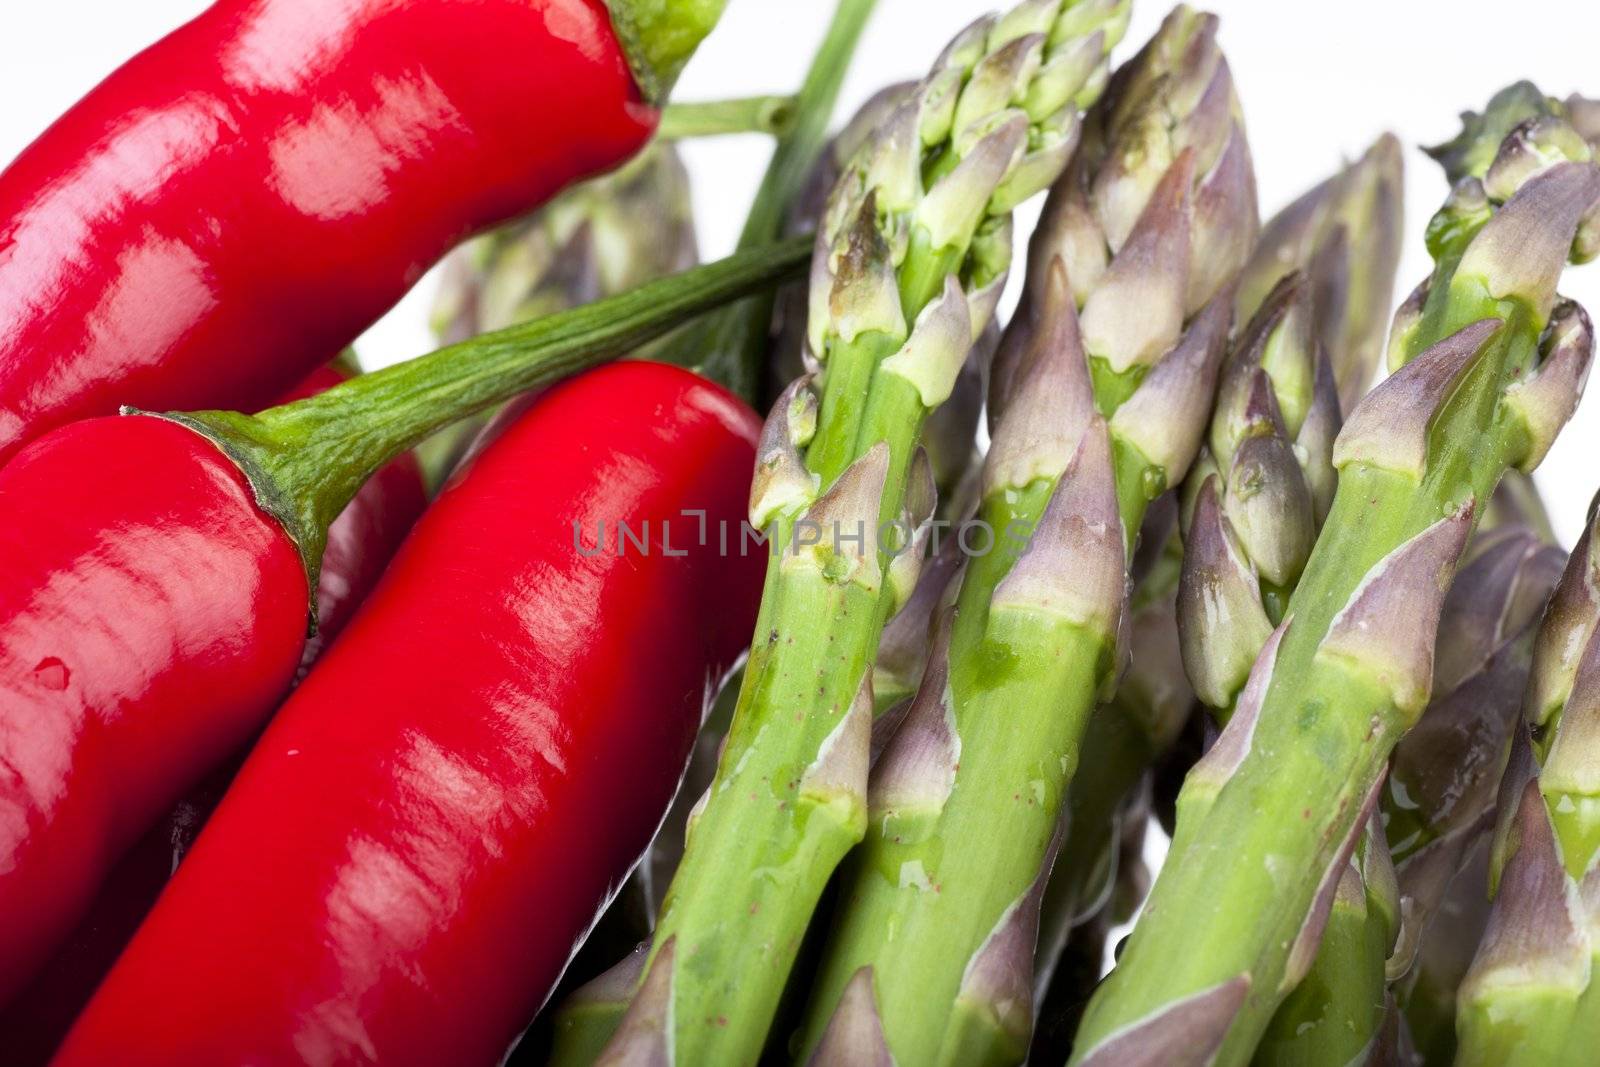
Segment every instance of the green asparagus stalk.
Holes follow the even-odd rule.
[[[839,0],[811,64],[748,215],[739,244],[754,245],[783,233],[793,207],[826,149],[826,132],[851,59],[877,0]],[[760,378],[753,369],[754,361],[770,359],[771,323],[775,303],[770,294],[730,304],[682,329],[656,353],[665,360],[698,369],[746,392],[746,398],[755,401]],[[665,890],[681,858],[691,806],[710,783],[729,722],[739,683],[737,674],[718,696],[697,741],[676,800],[641,867],[632,875],[648,902],[647,918],[638,936],[648,936]],[[619,1025],[640,976],[645,958],[643,952],[632,954],[564,1000],[550,1016],[553,1064],[591,1064]]]
[[[759,133],[779,137],[786,136],[798,116],[798,98],[794,96],[765,95],[745,98],[707,101],[673,102],[663,109],[656,137],[661,142],[748,133]]]
[[[1593,978],[1600,949],[1600,753],[1595,746],[1600,715],[1600,544],[1595,532],[1597,513],[1592,507],[1590,525],[1574,551],[1537,635],[1523,716],[1499,796],[1501,806],[1492,855],[1492,875],[1498,874],[1497,896],[1475,958],[1460,987],[1457,1009],[1458,1064],[1575,1065],[1591,1063],[1600,1044],[1600,986]],[[1593,346],[1586,320],[1580,344]]]
[[[759,1055],[802,934],[832,869],[864,832],[872,702],[870,667],[885,620],[912,589],[914,575],[889,564],[905,527],[915,528],[931,514],[932,493],[910,477],[923,421],[947,397],[974,341],[990,320],[1011,260],[1011,208],[1055,180],[1077,140],[1079,108],[1097,96],[1105,79],[1105,56],[1127,23],[1124,0],[1028,0],[1001,18],[982,20],[952,42],[928,77],[879,127],[842,177],[828,204],[813,263],[809,340],[822,372],[797,381],[777,403],[761,443],[752,500],[752,525],[769,529],[781,548],[769,571],[754,644],[718,775],[690,827],[685,855],[666,899],[640,990],[600,1062],[753,1063]]]
[[[1025,1057],[1032,1024],[1032,974],[1040,901],[1088,714],[1114,680],[1132,541],[1152,500],[1182,478],[1199,445],[1232,308],[1227,282],[1243,263],[1257,226],[1253,179],[1228,67],[1215,43],[1216,19],[1179,8],[1140,55],[1117,73],[1106,98],[1087,121],[1084,144],[1052,199],[1032,252],[1028,295],[1000,348],[990,400],[993,443],[986,461],[979,518],[996,537],[995,550],[968,557],[952,614],[940,620],[931,661],[914,702],[872,775],[867,839],[844,875],[840,914],[816,983],[801,1049],[831,1063],[830,1034],[882,1032],[886,1051],[901,1063],[1009,1063]],[[847,1018],[861,1009],[872,1014],[871,1026]]]
[[[1545,114],[1518,124],[1497,148],[1466,137],[1459,146],[1475,161],[1429,228],[1434,276],[1400,311],[1390,351],[1394,371],[1349,417],[1334,449],[1339,484],[1324,532],[1220,739],[1185,782],[1171,854],[1119,963],[1085,1015],[1074,1061],[1099,1064],[1184,1051],[1186,1061],[1231,1064],[1248,1060],[1276,1008],[1307,974],[1343,875],[1375,805],[1389,754],[1428,702],[1442,598],[1480,510],[1506,467],[1534,468],[1576,405],[1588,359],[1579,316],[1569,305],[1557,306],[1555,287],[1565,260],[1588,245],[1584,223],[1600,196],[1600,171],[1554,101],[1540,101]]]
[[[1177,531],[1177,503],[1170,492],[1151,509],[1140,535],[1141,545],[1134,564],[1135,584],[1128,605],[1129,662],[1112,699],[1094,709],[1084,734],[1079,768],[1069,786],[1066,817],[1068,833],[1049,880],[1043,902],[1035,974],[1036,994],[1052,990],[1059,957],[1105,907],[1122,877],[1117,846],[1132,822],[1148,817],[1147,805],[1137,803],[1141,786],[1158,757],[1170,749],[1196,705],[1183,668],[1176,621],[1176,593],[1182,557]],[[1138,556],[1150,558],[1142,569]]]
[[[1394,1009],[1386,987],[1405,978],[1448,887],[1492,825],[1494,800],[1529,671],[1533,631],[1562,567],[1563,555],[1524,526],[1484,526],[1462,564],[1440,611],[1431,703],[1397,746],[1381,802],[1381,817],[1358,845],[1361,862],[1345,868],[1314,965],[1276,1013],[1255,1055],[1256,1064],[1342,1065],[1373,1054]]]
[[[1190,512],[1199,486],[1220,476],[1215,455],[1233,453],[1236,491],[1228,498],[1258,541],[1281,524],[1280,511],[1288,511],[1291,525],[1321,520],[1334,481],[1329,450],[1341,407],[1332,384],[1368,380],[1375,358],[1371,306],[1388,302],[1399,249],[1392,231],[1400,214],[1402,163],[1397,142],[1386,135],[1355,162],[1299,198],[1264,227],[1262,239],[1242,273],[1236,310],[1257,316],[1224,368],[1220,402],[1209,446],[1186,483]],[[1176,741],[1195,698],[1185,678],[1176,611],[1184,555],[1176,540],[1134,593],[1132,662],[1115,699],[1092,716],[1084,745],[1084,768],[1071,787],[1070,833],[1049,885],[1041,928],[1039,979],[1047,985],[1053,956],[1066,939],[1068,923],[1084,921],[1097,905],[1106,880],[1117,805]],[[1252,386],[1263,387],[1261,418],[1254,427],[1241,424]],[[1298,440],[1289,440],[1282,412],[1291,417]],[[1212,623],[1190,618],[1191,632]],[[1272,625],[1257,628],[1263,641]],[[1223,627],[1222,640],[1238,640]],[[1303,469],[1316,463],[1314,479]]]

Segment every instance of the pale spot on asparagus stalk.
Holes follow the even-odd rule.
[[[1387,689],[1395,708],[1410,720],[1425,708],[1431,689],[1438,623],[1445,595],[1473,525],[1474,503],[1469,499],[1452,514],[1444,517],[1385,556],[1363,578],[1344,608],[1336,615],[1316,654],[1318,659],[1342,661]]]

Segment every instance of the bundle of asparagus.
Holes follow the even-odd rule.
[[[1446,591],[1479,512],[1507,467],[1534,468],[1575,406],[1590,359],[1587,320],[1554,292],[1564,260],[1593,251],[1593,207],[1600,198],[1600,170],[1558,104],[1538,98],[1536,113],[1504,131],[1497,108],[1475,121],[1449,155],[1462,177],[1429,228],[1435,273],[1400,310],[1391,344],[1392,376],[1351,413],[1333,451],[1341,479],[1329,516],[1278,627],[1258,658],[1226,731],[1185,783],[1172,850],[1119,964],[1085,1015],[1076,1061],[1113,1063],[1132,1053],[1181,1047],[1191,1056],[1238,1063],[1250,1056],[1274,1012],[1310,968],[1343,877],[1375,807],[1389,754],[1426,705],[1432,680],[1437,623]]]
[[[1579,751],[1588,648],[1600,627],[1600,554],[1581,544],[1537,640],[1536,625],[1560,566],[1530,473],[1576,406],[1593,348],[1587,317],[1554,292],[1562,264],[1600,250],[1600,185],[1589,106],[1513,86],[1436,153],[1455,186],[1427,229],[1435,271],[1394,316],[1389,379],[1363,400],[1383,347],[1401,231],[1399,143],[1387,137],[1259,228],[1249,147],[1215,18],[1179,6],[1138,54],[1108,76],[1105,56],[1127,25],[1125,2],[1033,0],[958,37],[924,82],[883,90],[829,146],[791,213],[791,228],[819,219],[811,288],[770,366],[799,369],[766,424],[751,515],[778,542],[750,662],[711,786],[690,815],[686,846],[651,942],[569,1000],[557,1062],[1016,1064],[1065,1054],[1082,1063],[1414,1063],[1460,1055],[1462,1062],[1583,1062],[1600,1026],[1590,1000],[1595,793]],[[1217,738],[1183,784],[1170,856],[1149,898],[1141,858],[1152,772],[1198,703]],[[1001,337],[993,316],[1010,261],[1010,208],[1054,185],[1030,249],[1021,306]],[[1145,905],[1117,966],[1083,1012],[1118,924]],[[1473,904],[1490,835],[1500,892],[1491,914]],[[959,523],[926,561],[935,512]],[[986,408],[992,444],[975,452],[973,429]],[[1046,1029],[1035,1039],[1036,1002],[1053,988]],[[836,900],[811,920],[841,859]]]
[[[923,421],[948,395],[971,347],[991,318],[1011,259],[1010,208],[1053,181],[1076,144],[1079,108],[1098,96],[1105,80],[1106,54],[1127,24],[1124,0],[1029,0],[998,19],[983,19],[952,42],[931,73],[879,126],[841,178],[828,204],[814,260],[808,338],[821,372],[798,381],[778,399],[760,448],[750,518],[785,546],[769,573],[754,645],[718,774],[690,826],[684,857],[667,896],[643,978],[602,1063],[672,1056],[687,1062],[748,1063],[758,1058],[803,931],[833,867],[864,832],[872,702],[870,666],[883,624],[914,587],[915,568],[891,565],[899,545],[879,536],[880,526],[920,527],[932,511],[931,474],[914,458]],[[795,536],[809,528],[826,532],[820,540]]]
[[[1014,1062],[1025,1053],[1032,1024],[1031,989],[1039,900],[1088,713],[1113,683],[1131,544],[1151,500],[1182,477],[1198,446],[1233,301],[1225,285],[1247,254],[1256,224],[1255,190],[1229,69],[1215,43],[1215,19],[1179,8],[1140,55],[1120,69],[1086,125],[1084,141],[1047,207],[1047,221],[1035,236],[1027,298],[1001,346],[989,401],[993,440],[985,465],[980,511],[986,538],[1029,534],[1026,549],[1004,544],[967,556],[953,608],[940,623],[918,695],[872,776],[867,839],[846,874],[840,916],[817,979],[802,1047],[828,1057],[867,1054],[841,1044],[875,1032],[898,1063]]]

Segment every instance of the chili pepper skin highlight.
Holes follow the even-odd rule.
[[[222,0],[112,74],[0,173],[0,437],[0,463],[28,440],[74,419],[113,414],[124,404],[152,410],[264,406],[357,336],[457,242],[478,230],[532,210],[569,183],[622,162],[644,145],[659,117],[637,79],[662,90],[719,14],[722,0],[608,0],[559,0]]]
[[[759,419],[724,390],[676,367],[625,362],[586,374],[541,396],[455,479],[423,518],[350,628],[271,724],[179,873],[69,1036],[57,1064],[376,1062],[494,1064],[540,1004],[601,907],[649,842],[684,770],[708,686],[735,662],[754,622],[766,550],[720,552],[717,527],[743,520]],[[576,551],[574,523],[591,551],[598,522],[651,531],[650,555]]]
[[[110,418],[75,423],[35,441],[0,473],[0,733],[0,1000],[14,992],[68,931],[117,857],[179,797],[259,730],[287,688],[300,661],[328,528],[376,470],[450,422],[628,351],[702,312],[790,277],[806,258],[805,239],[734,257],[577,310],[468,341],[252,417],[228,412]]]

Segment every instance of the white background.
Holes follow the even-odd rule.
[[[1265,213],[1271,212],[1389,128],[1411,147],[1452,136],[1458,109],[1480,106],[1497,87],[1526,76],[1557,96],[1581,89],[1600,96],[1600,4],[1588,0],[1348,0],[1332,5],[1275,0],[1216,0],[1208,6],[1223,17],[1222,37],[1244,101]],[[0,160],[9,160],[76,98],[126,57],[207,6],[203,0],[0,0]],[[797,83],[832,6],[827,0],[730,0],[728,15],[679,85],[680,100],[791,90]],[[920,74],[953,31],[1002,0],[881,0],[843,97],[850,108],[880,85]],[[704,251],[709,257],[730,250],[747,200],[766,158],[759,138],[736,138],[690,147]],[[1600,401],[1590,399],[1545,465],[1542,480],[1561,535],[1569,544],[1581,527],[1585,505],[1600,482],[1600,465],[1590,461],[1600,440]],[[1435,165],[1413,150],[1408,152],[1407,245],[1400,286],[1407,290],[1428,270],[1421,227],[1445,191]],[[432,282],[427,282],[361,343],[363,359],[371,367],[415,355],[430,347],[423,320]],[[1159,24],[1165,5],[1135,0],[1135,22],[1119,56],[1126,56]],[[1568,273],[1568,293],[1600,310],[1600,264]]]

